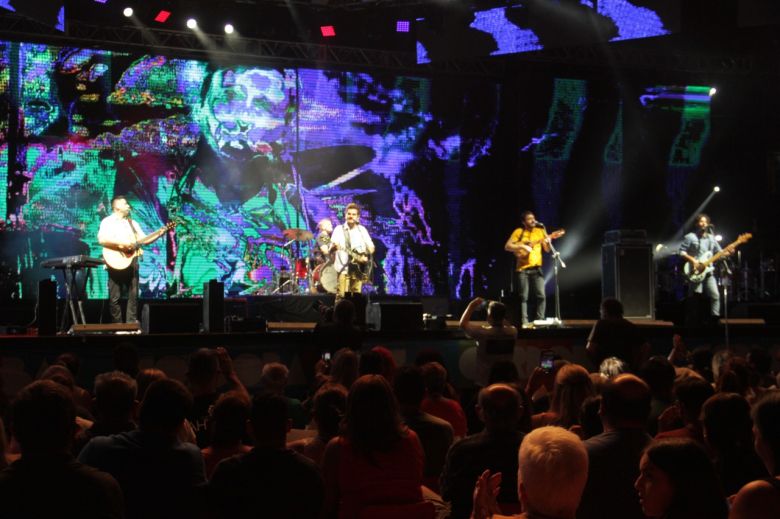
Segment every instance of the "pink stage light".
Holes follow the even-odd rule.
[[[410,32],[410,21],[406,20],[397,20],[396,25],[396,32],[401,33],[406,33]]]
[[[328,25],[324,26],[320,26],[320,30],[323,37],[334,37],[336,36],[335,27],[331,25]]]
[[[165,10],[161,10],[154,19],[155,21],[160,23],[164,23],[167,21],[171,14],[171,12]]]

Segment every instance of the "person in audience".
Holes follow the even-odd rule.
[[[439,350],[432,348],[424,348],[415,355],[414,366],[421,367],[430,362],[437,362],[443,366],[446,365],[444,357]],[[446,398],[458,399],[458,392],[452,384],[448,373],[447,385],[443,394]]]
[[[404,423],[418,435],[425,455],[425,464],[423,472],[423,481],[426,486],[437,492],[439,485],[438,481],[442,471],[447,453],[453,441],[453,429],[449,422],[422,411],[420,407],[425,395],[425,385],[421,369],[415,366],[404,366],[399,368],[394,379],[393,387]]]
[[[63,386],[71,396],[76,407],[76,416],[75,421],[77,428],[77,434],[81,434],[92,426],[94,418],[90,412],[79,404],[74,397],[75,383],[71,372],[63,365],[56,364],[50,366],[42,372],[38,380],[51,380]]]
[[[490,368],[493,362],[503,359],[509,359],[513,358],[514,342],[517,338],[517,331],[516,327],[506,322],[506,307],[503,303],[495,301],[488,302],[478,296],[470,302],[462,315],[459,323],[465,334],[477,342],[476,357],[476,384],[482,387],[487,386]],[[487,324],[483,325],[471,322],[473,312],[487,303]],[[505,343],[510,344],[507,350]]]
[[[21,458],[0,472],[0,516],[5,518],[86,517],[123,518],[123,500],[121,490],[116,480],[110,475],[79,463],[71,455],[71,444],[75,431],[75,406],[70,393],[62,385],[50,380],[39,380],[23,388],[18,394],[11,408],[13,434],[21,450]]]
[[[651,393],[651,406],[648,418],[648,424],[647,429],[649,434],[654,437],[657,434],[658,426],[658,419],[661,414],[674,403],[674,399],[673,390],[675,378],[675,369],[666,357],[659,355],[650,357],[640,368],[639,375],[649,386]]]
[[[753,393],[750,382],[751,373],[746,360],[742,357],[733,356],[727,359],[721,367],[715,386],[716,392],[723,393],[735,393],[744,396],[751,401],[757,396]]]
[[[338,435],[340,424],[346,410],[347,390],[339,384],[326,383],[319,388],[313,397],[313,423],[316,427],[317,432],[316,436],[291,442],[288,447],[302,454],[319,465],[321,461],[326,446],[330,440]]]
[[[335,384],[339,384],[349,390],[358,377],[358,356],[354,351],[346,348],[342,348],[335,353],[331,369],[330,382]]]
[[[161,370],[154,368],[147,368],[139,371],[136,377],[137,387],[137,401],[142,401],[149,386],[154,382],[168,378],[166,374]]]
[[[714,463],[725,492],[727,496],[735,494],[742,486],[751,481],[767,475],[765,468],[755,452],[753,446],[752,420],[750,414],[750,405],[743,396],[733,393],[717,393],[705,401],[701,411],[704,441]]]
[[[599,367],[599,373],[603,379],[607,380],[615,377],[623,373],[629,372],[628,364],[623,360],[617,357],[608,357],[602,361]]]
[[[309,421],[309,417],[307,412],[302,405],[300,400],[286,396],[285,393],[289,378],[289,369],[283,364],[276,362],[271,362],[264,365],[262,369],[259,385],[261,390],[281,396],[288,403],[288,415],[292,421],[292,427],[300,429],[305,428]]]
[[[207,479],[211,477],[218,463],[223,459],[248,452],[252,449],[242,442],[245,434],[247,421],[249,420],[251,403],[246,395],[237,391],[230,391],[221,395],[211,410],[208,420],[208,427],[210,435],[210,446],[201,450],[204,460]]]
[[[314,332],[318,344],[323,351],[327,351],[334,352],[342,348],[348,348],[353,351],[360,351],[363,341],[363,332],[361,328],[356,325],[356,309],[354,303],[348,299],[340,299],[335,305],[333,309],[333,318],[332,322],[320,322],[315,325]]]
[[[602,421],[600,415],[601,399],[600,395],[587,397],[583,402],[581,407],[579,427],[573,427],[572,431],[576,433],[582,440],[586,440],[604,432]],[[606,385],[606,381],[602,380],[601,385]]]
[[[455,443],[448,452],[441,478],[442,497],[451,503],[452,519],[467,519],[472,511],[472,492],[478,477],[486,470],[503,473],[504,484],[497,498],[499,503],[518,503],[515,480],[518,468],[517,463],[517,452],[523,437],[517,426],[522,412],[520,396],[514,388],[505,384],[494,384],[480,391],[478,412],[485,425],[485,430]]]
[[[76,380],[77,380],[80,367],[80,359],[74,352],[66,352],[57,356],[54,365],[61,365],[67,368],[71,374],[74,381],[73,394],[76,405],[92,413],[92,396],[89,391],[77,385]]]
[[[566,364],[561,367],[556,374],[552,397],[549,411],[533,415],[531,419],[533,428],[549,425],[558,425],[565,428],[579,425],[581,408],[582,404],[586,398],[594,395],[592,382],[588,373],[582,366],[575,364]]]
[[[391,351],[387,348],[382,346],[376,346],[371,349],[371,351],[379,355],[381,362],[380,368],[381,370],[378,374],[383,375],[391,385],[393,382],[393,378],[397,369],[397,365]]]
[[[253,517],[267,519],[315,519],[320,517],[323,500],[323,481],[319,470],[313,461],[285,447],[286,434],[291,430],[287,403],[279,394],[260,393],[252,399],[250,430],[254,445],[250,452],[223,460],[216,468],[209,484],[208,492],[210,507],[215,517],[227,519]]]
[[[415,432],[403,425],[396,400],[386,379],[379,375],[364,375],[355,382],[349,392],[342,434],[332,439],[326,447],[322,462],[325,490],[324,518],[356,519],[361,509],[373,505],[397,505],[418,503],[422,501],[421,485],[424,462],[424,456],[420,442]]]
[[[574,434],[559,427],[545,426],[530,432],[524,439],[519,449],[516,491],[525,513],[513,517],[517,519],[574,519],[585,486],[588,473],[588,457],[581,440]],[[491,474],[487,469],[478,478],[473,494],[474,509],[472,515],[473,519],[497,519],[504,518],[495,497],[499,492],[499,487],[505,487],[502,473]]]
[[[421,368],[427,393],[420,406],[422,411],[447,421],[453,428],[454,434],[456,439],[465,437],[467,432],[467,426],[465,414],[459,402],[455,400],[444,397],[443,393],[446,387],[447,371],[440,363],[428,363]]]
[[[208,444],[208,436],[206,420],[210,408],[216,401],[221,392],[219,388],[220,374],[224,376],[229,390],[237,390],[249,396],[234,370],[231,358],[225,348],[219,347],[215,349],[201,348],[190,356],[188,370],[186,375],[189,388],[193,398],[193,405],[188,419],[195,433],[198,446],[204,449]]]
[[[709,383],[699,377],[689,377],[677,384],[675,389],[676,405],[668,409],[659,419],[659,432],[654,438],[658,439],[669,438],[689,438],[703,444],[703,437],[700,416],[702,407],[705,401],[715,393]],[[670,428],[665,425],[676,413],[682,421],[682,427]]]
[[[649,444],[641,458],[639,466],[639,475],[634,485],[639,497],[643,512],[648,518],[679,519],[725,519],[728,513],[726,499],[717,477],[715,470],[703,447],[697,442],[687,438],[672,438],[664,440],[656,440]]]
[[[758,391],[776,387],[776,379],[775,375],[772,371],[772,357],[765,347],[755,347],[750,350],[747,356],[748,365],[751,369],[755,380],[750,384]]]
[[[488,380],[488,385],[502,383],[507,384],[514,388],[520,396],[523,412],[518,425],[518,430],[526,433],[531,430],[531,403],[520,382],[520,376],[516,365],[513,360],[503,359],[492,364]],[[484,429],[484,423],[477,414],[479,393],[477,392],[464,409],[467,418],[468,430],[468,434],[476,434]]]
[[[632,372],[636,372],[644,361],[650,349],[649,343],[645,340],[638,327],[623,317],[624,308],[621,302],[614,298],[605,298],[602,302],[600,307],[601,317],[594,325],[587,340],[586,351],[591,361],[598,367],[606,359],[610,357],[617,357],[626,362]]]
[[[150,385],[140,406],[138,429],[110,436],[93,438],[80,452],[79,461],[109,473],[119,482],[125,497],[126,517],[144,519],[178,517],[198,517],[203,511],[199,490],[206,482],[203,457],[197,446],[182,442],[177,438],[192,408],[192,397],[183,383],[170,379],[164,379]]]
[[[587,482],[577,514],[577,519],[644,519],[640,505],[632,486],[637,477],[640,458],[646,446],[653,439],[644,431],[650,409],[650,389],[641,379],[631,374],[622,374],[607,382],[602,389],[600,413],[604,432],[591,438],[584,442],[589,461]]]
[[[755,405],[752,411],[755,450],[762,461],[770,477],[750,482],[741,488],[734,498],[728,519],[776,519],[780,508],[780,391],[774,390],[765,394]]]
[[[90,428],[77,435],[74,452],[78,453],[92,438],[99,436],[106,436],[134,430],[137,426],[134,422],[138,404],[137,398],[137,385],[135,380],[125,373],[120,371],[113,371],[99,375],[95,378],[94,391],[94,407],[96,419]]]

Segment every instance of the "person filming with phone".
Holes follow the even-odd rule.
[[[487,384],[491,365],[497,361],[506,359],[513,360],[515,343],[517,338],[517,328],[506,321],[506,308],[503,303],[496,301],[488,301],[478,296],[469,303],[460,320],[460,326],[468,337],[477,341],[476,373],[475,382],[484,388]],[[471,318],[474,310],[487,307],[487,323],[472,322]]]

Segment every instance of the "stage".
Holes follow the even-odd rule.
[[[307,386],[301,359],[320,355],[318,340],[314,328],[318,314],[316,304],[332,304],[332,296],[266,296],[226,302],[226,323],[232,323],[232,332],[206,333],[199,329],[135,335],[102,334],[37,336],[32,328],[6,326],[5,331],[25,333],[0,335],[0,372],[7,394],[12,394],[35,377],[61,353],[69,351],[77,353],[81,360],[78,384],[90,386],[96,374],[112,369],[114,350],[119,344],[132,344],[137,351],[142,368],[157,367],[175,378],[184,379],[189,354],[197,348],[223,346],[227,348],[234,360],[237,372],[247,386],[256,386],[264,362],[279,361],[291,367],[290,383],[292,391],[302,394]],[[420,351],[433,350],[441,353],[453,383],[462,388],[472,387],[475,368],[475,342],[464,335],[451,313],[441,329],[425,329],[422,323],[410,323],[406,328],[366,329],[362,350],[380,345],[390,349],[398,365],[412,363]],[[652,347],[653,354],[669,354],[673,334],[681,334],[690,350],[703,345],[718,350],[726,347],[726,330],[730,347],[742,355],[754,347],[762,347],[776,353],[780,350],[780,326],[764,324],[761,319],[732,319],[707,328],[685,328],[666,321],[636,320]],[[522,378],[527,378],[539,361],[539,353],[545,349],[551,349],[566,359],[593,368],[585,354],[586,340],[595,320],[563,320],[563,326],[520,330],[514,357]],[[198,299],[189,300],[157,301],[143,303],[170,307],[190,313],[190,324],[202,310]],[[410,298],[383,298],[376,302],[388,305],[420,304],[427,307],[433,302]],[[262,329],[237,331],[235,323],[262,323]],[[88,315],[99,315],[101,301],[90,301],[86,306]],[[18,302],[14,310],[20,315],[34,310]],[[235,308],[243,310],[244,322],[236,319]]]

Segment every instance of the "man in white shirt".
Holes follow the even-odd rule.
[[[129,266],[123,269],[115,269],[107,265],[108,277],[109,305],[112,321],[116,323],[122,322],[122,314],[119,302],[123,290],[127,291],[126,323],[137,322],[137,310],[139,270],[138,258],[143,252],[137,248],[137,243],[146,237],[139,224],[129,217],[131,209],[125,197],[118,195],[113,198],[111,203],[113,212],[101,221],[98,236],[98,243],[105,248],[129,254],[136,251]]]
[[[337,295],[342,298],[348,292],[361,293],[363,282],[367,281],[367,272],[369,272],[375,247],[366,228],[358,223],[360,214],[359,205],[350,202],[345,209],[345,223],[335,228],[331,237],[331,244],[336,250],[335,268],[339,274]]]

